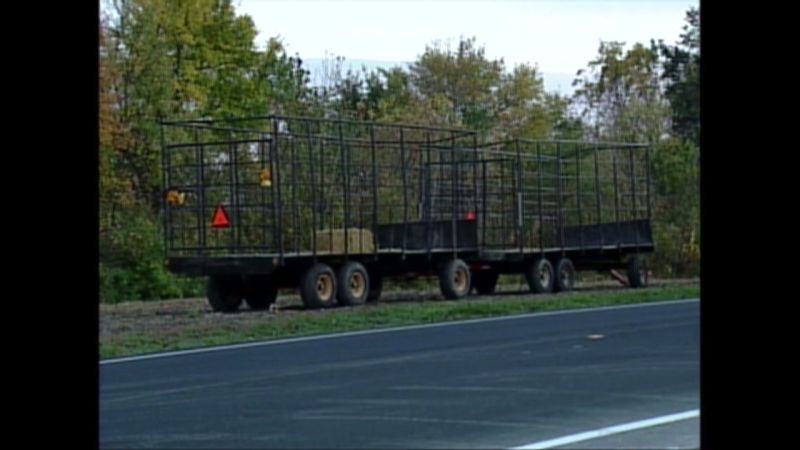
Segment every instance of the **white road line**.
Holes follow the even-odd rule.
[[[552,448],[601,437],[660,425],[675,422],[692,418],[699,417],[700,413],[698,409],[683,412],[649,419],[632,422],[566,436],[516,447],[511,450],[524,450],[545,449]]]
[[[343,337],[421,329],[510,320],[559,315],[633,308],[661,306],[694,302],[698,302],[698,298],[667,301],[658,301],[646,303],[587,308],[548,312],[532,313],[498,317],[453,321],[429,324],[415,325],[348,332],[318,335],[267,341],[209,347],[178,351],[158,353],[136,356],[108,359],[99,361],[99,365],[103,365],[193,354],[274,345]]]

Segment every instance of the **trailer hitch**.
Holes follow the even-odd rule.
[[[611,277],[618,281],[618,282],[623,285],[628,287],[629,283],[626,277],[625,277],[614,269],[611,269],[610,272]]]

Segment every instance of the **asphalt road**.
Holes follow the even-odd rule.
[[[100,445],[107,448],[509,448],[699,408],[699,300],[630,307],[548,314],[374,333],[354,334],[225,350],[102,364],[100,368]],[[567,448],[637,447],[642,448],[699,448],[698,419],[692,419],[563,446]]]

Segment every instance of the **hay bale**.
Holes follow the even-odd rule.
[[[345,229],[341,228],[339,229],[332,229],[316,230],[317,252],[345,253]],[[348,228],[347,233],[348,253],[372,253],[374,249],[373,233],[370,229]]]

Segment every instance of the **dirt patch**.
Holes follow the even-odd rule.
[[[243,303],[241,310],[235,313],[220,313],[212,311],[205,298],[198,298],[141,302],[127,302],[113,305],[101,304],[99,310],[99,335],[101,343],[112,343],[124,336],[136,335],[165,336],[177,335],[188,331],[201,333],[205,330],[222,329],[246,329],[259,323],[294,315],[321,315],[341,312],[347,308],[336,308],[329,310],[304,310],[299,296],[290,289],[280,294],[273,310],[251,310]],[[392,304],[435,301],[444,302],[433,282],[430,289],[412,291],[399,289],[400,285],[392,286],[387,280],[384,293],[378,303],[354,308],[380,308]],[[499,299],[528,295],[527,287],[518,276],[501,277],[501,283],[496,294],[492,296],[471,296],[458,302],[465,302],[489,299]],[[575,291],[589,293],[627,289],[615,281],[593,281],[578,281]],[[670,279],[666,280],[651,280],[650,287],[673,287],[697,285],[700,279]],[[537,297],[545,298],[555,294]]]

